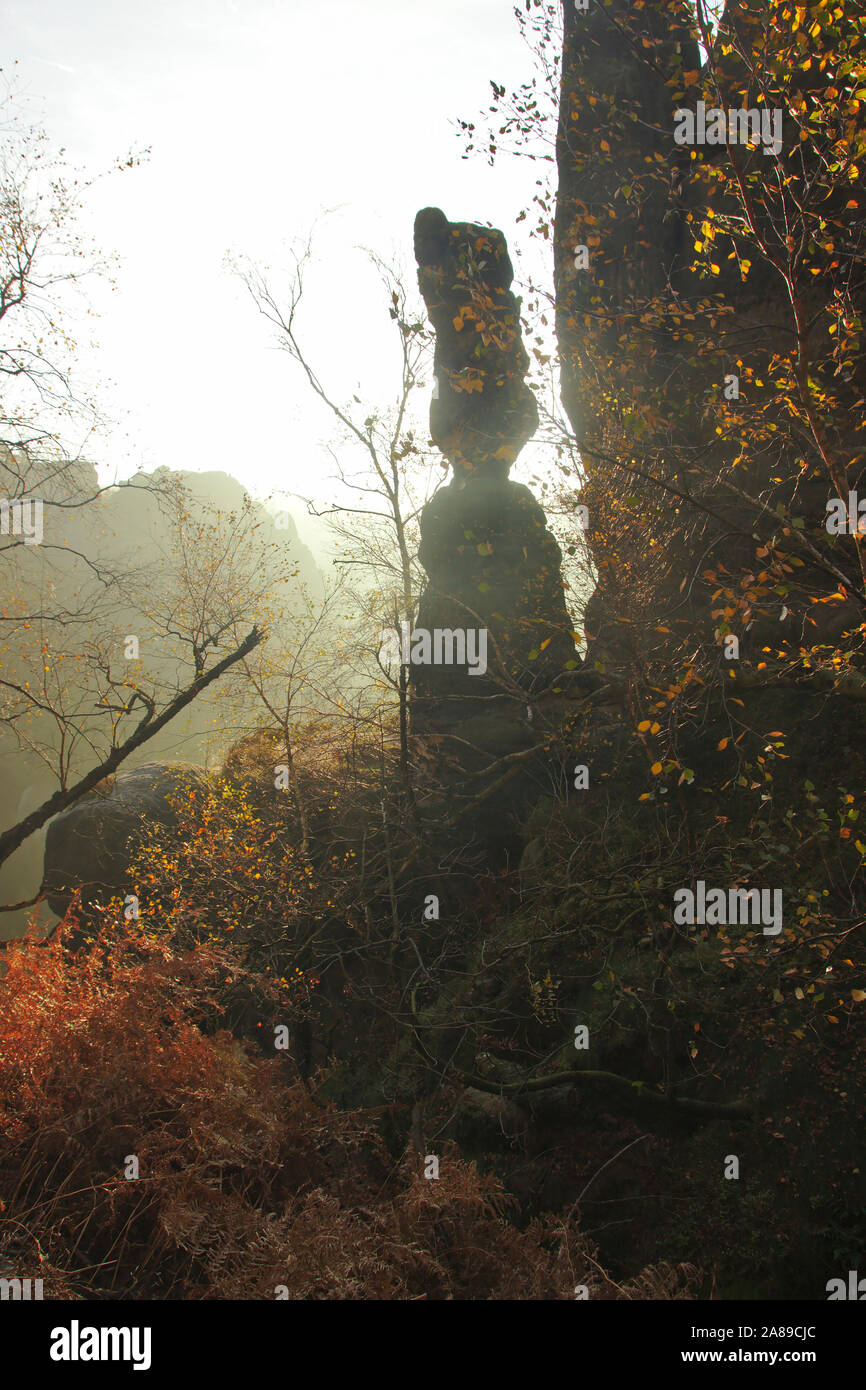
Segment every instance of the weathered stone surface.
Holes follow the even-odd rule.
[[[206,774],[190,763],[150,763],[116,777],[112,784],[87,796],[49,821],[46,834],[44,872],[47,899],[53,911],[62,917],[74,891],[81,887],[83,902],[128,890],[128,867],[142,823],[148,820],[169,826],[176,823],[176,811],[170,802],[205,786]]]
[[[437,386],[430,412],[431,436],[454,467],[455,477],[488,476],[503,478],[539,422],[534,395],[524,380],[529,361],[521,340],[519,300],[509,290],[514,275],[502,232],[473,223],[449,223],[441,209],[427,208],[418,213],[415,223],[415,253],[419,268],[419,283],[436,335],[434,366]]]
[[[527,487],[507,479],[509,468],[536,428],[538,417],[534,395],[524,380],[529,362],[521,340],[519,303],[510,290],[513,274],[503,233],[472,223],[449,223],[439,208],[420,211],[414,227],[420,286],[436,335],[436,392],[431,409],[431,434],[454,468],[454,479],[436,494],[422,511],[420,557],[429,578],[419,604],[416,626],[427,631],[481,629],[487,634],[487,673],[470,675],[466,664],[412,666],[412,732],[460,739],[463,767],[477,769],[473,749],[489,761],[531,747],[535,740],[529,703],[535,694],[581,666],[565,601],[559,546],[548,529],[544,511]]]
[[[556,676],[575,656],[572,623],[565,605],[559,546],[547,528],[544,511],[525,485],[487,476],[464,482],[456,479],[437,493],[423,512],[420,557],[430,581],[419,606],[419,627],[486,627],[491,635],[488,644],[489,677],[470,677],[469,684],[477,695],[489,695],[506,681],[530,692]],[[466,673],[457,667],[429,666],[417,668],[414,687],[419,694],[466,693]]]
[[[794,336],[791,300],[783,278],[763,255],[753,255],[747,276],[726,245],[710,278],[691,269],[702,224],[743,213],[715,175],[728,158],[726,146],[691,147],[674,142],[675,111],[697,105],[740,107],[751,88],[738,54],[763,43],[767,19],[760,6],[727,5],[711,64],[703,64],[694,29],[694,7],[685,0],[607,0],[583,12],[565,5],[554,251],[563,401],[574,428],[587,476],[581,500],[590,508],[589,538],[599,582],[585,613],[590,659],[625,668],[633,661],[635,632],[660,632],[668,641],[652,641],[660,660],[684,641],[715,645],[710,595],[717,585],[702,572],[723,563],[734,584],[756,570],[755,536],[765,537],[778,508],[793,515],[813,548],[782,606],[772,585],[753,602],[748,633],[755,649],[790,634],[794,641],[832,641],[845,622],[829,601],[839,576],[810,559],[827,544],[822,517],[831,483],[807,428],[798,436],[775,396],[776,354],[790,354]],[[865,467],[858,429],[866,380],[866,357],[849,380],[822,369],[819,376],[840,407],[824,430],[856,487]],[[784,176],[792,206],[808,202],[811,174],[819,157],[786,108],[778,167],[758,149],[737,151],[742,174]],[[716,430],[726,374],[743,373],[743,417],[752,441],[743,458],[743,433]],[[827,276],[849,277],[841,257],[803,291],[803,321],[816,324],[831,297]],[[827,556],[859,586],[855,548],[849,541]],[[846,220],[847,189],[819,209],[823,217]],[[780,234],[753,203],[752,214],[772,247]],[[771,108],[784,99],[767,88],[761,98]],[[632,558],[646,579],[638,585],[628,568]],[[589,265],[581,268],[574,253],[586,246]],[[724,31],[742,27],[741,43]],[[818,64],[799,87],[806,92]],[[652,548],[651,569],[640,563]],[[864,308],[862,276],[857,307]]]

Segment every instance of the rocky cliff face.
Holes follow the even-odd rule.
[[[488,670],[472,675],[466,665],[426,663],[412,667],[413,732],[451,736],[465,742],[488,759],[532,746],[532,700],[580,667],[564,597],[559,546],[547,528],[544,512],[528,488],[508,479],[509,469],[536,428],[538,417],[534,396],[524,380],[529,362],[521,338],[519,302],[511,291],[513,273],[503,233],[477,224],[448,221],[440,209],[426,208],[415,219],[415,247],[420,287],[436,334],[435,387],[430,416],[431,436],[453,467],[453,478],[426,506],[421,517],[421,559],[428,576],[416,628],[485,631]]]
[[[666,626],[655,654],[667,660],[682,640],[720,641],[710,597],[719,584],[755,593],[726,622],[755,643],[830,639],[859,619],[849,602],[832,597],[841,576],[849,591],[864,587],[854,543],[828,544],[824,519],[827,496],[856,487],[863,471],[862,414],[865,359],[832,349],[830,303],[845,304],[837,330],[854,333],[866,304],[862,254],[862,213],[832,149],[833,116],[822,131],[809,117],[834,71],[840,84],[856,20],[846,16],[831,33],[796,33],[800,10],[788,12],[790,53],[766,56],[762,6],[730,0],[708,63],[697,44],[693,7],[684,0],[593,0],[585,11],[565,5],[555,240],[558,331],[563,367],[563,396],[588,470],[585,494],[600,584],[585,616],[592,656],[627,665],[636,627]],[[778,113],[779,150],[749,146],[733,130],[728,143],[703,140],[702,111]],[[830,100],[838,99],[847,139],[856,146],[865,108],[829,87]],[[675,139],[679,110],[696,114],[692,143]],[[651,551],[656,562],[638,578],[629,562]],[[788,556],[766,577],[768,544]],[[797,576],[781,567],[794,553]]]

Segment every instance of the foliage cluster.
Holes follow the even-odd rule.
[[[587,1284],[594,1297],[687,1296],[694,1279],[690,1270],[649,1269],[629,1287],[614,1286],[571,1219],[535,1220],[522,1230],[507,1220],[505,1195],[495,1179],[482,1177],[450,1147],[442,1149],[439,1181],[425,1181],[419,1153],[389,1154],[378,1133],[375,1113],[342,1114],[299,1084],[288,1085],[277,1060],[262,1058],[223,1030],[207,1035],[219,979],[232,967],[232,950],[208,945],[181,951],[155,935],[126,934],[116,925],[100,934],[92,951],[72,955],[61,943],[46,949],[27,942],[13,950],[0,1001],[0,1135],[0,1188],[4,1265],[44,1278],[48,1296],[123,1298],[571,1298],[577,1283]],[[132,1153],[139,1159],[139,1177],[124,1176]]]

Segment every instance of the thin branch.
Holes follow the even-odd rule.
[[[133,752],[148,741],[165,726],[203,690],[249,653],[263,640],[264,635],[255,625],[242,644],[208,672],[199,675],[187,689],[179,694],[154,721],[146,715],[136,730],[125,742],[114,749],[105,759],[70,788],[61,789],[17,825],[0,835],[0,865],[29,837],[55,815],[73,804],[115,770]]]

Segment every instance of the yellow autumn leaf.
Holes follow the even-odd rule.
[[[464,321],[462,316],[458,314],[454,317],[453,321],[453,325],[456,331],[461,331],[463,327]]]
[[[851,992],[852,999],[856,1002],[863,1002],[866,998],[866,991],[859,989],[853,989]]]
[[[662,762],[655,762],[651,768],[651,773],[656,776],[662,772]]]
[[[602,151],[606,152],[610,152],[610,145],[606,140],[602,139],[600,142],[600,147]]]
[[[729,737],[726,736],[720,740],[717,746],[719,751],[724,750],[727,746],[729,742]]]
[[[654,722],[651,727],[650,731],[653,735],[659,732],[661,727],[658,722]]]
[[[651,720],[643,720],[638,724],[637,728],[638,732],[645,732],[649,730],[651,725]]]

